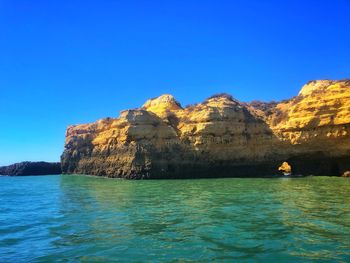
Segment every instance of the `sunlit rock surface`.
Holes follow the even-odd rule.
[[[290,165],[289,166],[288,162],[283,162],[281,166],[277,169],[283,173],[283,174],[288,175],[292,173],[292,169]]]
[[[147,101],[140,109],[123,111],[118,118],[108,118],[89,124],[69,126],[66,133],[65,151],[62,155],[62,169],[64,173],[77,173],[134,179],[151,178],[187,178],[210,177],[255,176],[270,176],[278,172],[278,167],[286,160],[293,168],[293,174],[340,175],[350,168],[350,80],[338,81],[322,80],[308,82],[296,97],[279,103],[267,103],[261,102],[243,103],[226,94],[219,94],[211,97],[201,103],[183,108],[173,96],[167,94]]]

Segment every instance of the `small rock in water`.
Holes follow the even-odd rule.
[[[342,175],[342,177],[350,177],[350,171],[345,171]]]
[[[291,167],[288,162],[283,162],[281,166],[277,169],[282,172],[283,172],[284,175],[290,175],[292,171]]]

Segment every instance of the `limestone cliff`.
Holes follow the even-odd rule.
[[[164,95],[147,101],[140,109],[123,111],[118,118],[106,118],[90,124],[77,125],[68,127],[66,134],[65,150],[62,156],[62,169],[64,173],[76,173],[136,179],[147,178],[183,178],[245,176],[258,176],[271,175],[278,172],[278,167],[287,160],[295,173],[323,175],[339,175],[350,168],[350,80],[336,81],[323,80],[308,82],[296,97],[279,103],[265,103],[261,102],[243,103],[226,94],[219,94],[211,97],[199,104],[184,108],[172,95]]]

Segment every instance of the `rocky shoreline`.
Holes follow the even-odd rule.
[[[122,111],[118,118],[106,118],[90,124],[74,125],[67,128],[66,135],[65,149],[61,157],[62,172],[132,179],[203,178],[216,177],[252,177],[269,176],[282,173],[278,169],[284,161],[289,162],[293,174],[314,175],[330,175],[339,176],[350,170],[350,80],[322,80],[308,82],[296,97],[280,102],[267,103],[256,101],[249,103],[240,102],[227,94],[217,94],[198,104],[183,108],[173,96],[167,94],[147,101],[140,109]]]
[[[58,162],[54,163],[44,162],[19,162],[21,163],[17,163],[7,166],[0,167],[0,175],[15,176],[39,175],[49,175],[60,174],[62,173],[61,168],[61,164]]]

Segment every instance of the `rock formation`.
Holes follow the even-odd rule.
[[[38,162],[20,162],[22,163],[17,163],[7,166],[0,167],[0,175],[20,176],[29,175],[48,175],[61,174],[61,164],[57,162],[58,163]]]
[[[346,171],[341,175],[344,177],[349,177],[350,179],[350,171]]]
[[[69,126],[66,133],[65,149],[61,159],[63,172],[95,175],[133,179],[152,178],[195,178],[202,177],[265,176],[276,174],[281,163],[287,161],[293,168],[295,174],[340,175],[345,171],[350,169],[350,80],[333,81],[322,80],[312,81],[305,85],[296,97],[279,103],[267,103],[261,102],[243,103],[226,94],[214,95],[201,103],[184,108],[170,95],[165,95],[149,100],[139,109],[122,111],[119,118],[106,118],[90,124]]]
[[[289,166],[288,162],[283,162],[281,166],[277,169],[280,171],[285,175],[290,175],[292,173],[292,169],[290,165]]]

